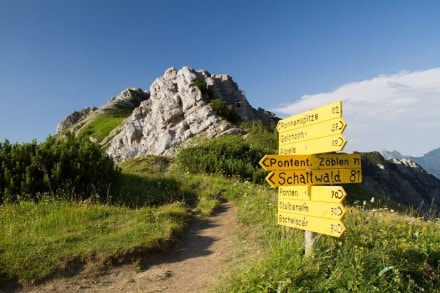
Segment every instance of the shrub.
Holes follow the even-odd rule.
[[[36,200],[38,193],[47,193],[63,197],[74,195],[81,199],[88,197],[92,194],[105,194],[111,181],[120,173],[110,157],[105,154],[98,145],[85,138],[77,138],[72,134],[68,133],[63,140],[51,136],[38,146],[36,142],[12,145],[7,141],[0,145],[0,201],[8,200],[14,201],[25,195]]]
[[[236,176],[242,179],[257,182],[263,182],[265,173],[258,164],[259,160],[264,156],[265,152],[260,148],[254,147],[238,136],[224,136],[206,142],[200,145],[181,150],[177,157],[177,165],[184,170],[192,173],[203,172],[209,174],[222,174],[226,176]]]
[[[233,109],[229,109],[226,104],[224,100],[217,98],[219,99],[213,99],[210,104],[214,112],[219,116],[224,118],[232,123],[237,123],[241,120],[240,119],[239,115]]]
[[[269,127],[264,125],[262,121],[244,121],[241,125],[247,132],[247,141],[254,146],[261,148],[266,150],[268,154],[278,154],[278,140],[279,142],[278,132],[273,129]]]

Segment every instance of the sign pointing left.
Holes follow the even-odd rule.
[[[283,171],[271,171],[265,180],[273,187],[284,186],[309,185],[337,185],[347,183],[362,183],[362,169],[326,169],[324,170],[305,170]]]
[[[319,155],[266,155],[260,160],[259,165],[266,171],[296,170],[319,169],[354,168],[361,169],[361,154],[321,154]]]

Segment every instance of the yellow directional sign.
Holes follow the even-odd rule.
[[[342,118],[342,100],[334,103],[330,104],[296,115],[280,120],[277,125],[277,129],[280,133],[286,131],[293,129],[307,126],[326,121],[331,119],[338,118]]]
[[[343,202],[347,194],[343,188],[342,186],[312,186],[311,189],[311,200],[319,202],[330,202],[339,203]]]
[[[291,155],[298,154],[296,155],[315,154],[320,153],[335,152],[343,150],[347,142],[344,136],[337,134],[339,135],[334,135],[320,138],[311,140],[303,141],[291,144],[279,145],[279,155]]]
[[[347,124],[343,118],[336,118],[319,123],[315,124],[305,127],[297,128],[282,132],[279,133],[279,144],[282,145],[290,144],[306,140],[309,140],[323,137],[333,135],[342,134],[345,129]]]
[[[310,190],[311,186],[280,186],[278,190],[278,199],[285,199],[306,200],[310,200],[311,198],[311,194]]]
[[[344,215],[346,211],[342,205],[338,203],[319,202],[303,200],[295,200],[291,199],[279,198],[278,201],[278,210],[295,214],[310,216],[327,219],[336,219],[340,220]]]
[[[278,199],[310,200],[317,202],[321,202],[342,203],[345,198],[347,194],[342,186],[280,186],[278,190]]]
[[[361,154],[320,154],[318,155],[266,155],[260,160],[259,164],[265,171],[284,170],[295,170],[318,169],[326,169],[349,168],[351,169],[356,168],[361,168]]]
[[[342,221],[333,219],[324,219],[316,217],[294,214],[287,212],[278,210],[277,221],[279,225],[300,229],[337,237],[341,237],[346,230],[346,228]]]
[[[361,169],[326,169],[324,170],[304,170],[282,171],[273,171],[264,179],[273,187],[284,186],[307,185],[331,185],[347,183],[362,183],[362,173]]]

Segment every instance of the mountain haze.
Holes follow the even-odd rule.
[[[419,165],[406,157],[399,160],[394,158],[386,160],[379,152],[362,153],[363,186],[373,193],[378,198],[387,201],[397,203],[405,208],[409,207],[419,211],[424,214],[430,213],[435,214],[439,213],[440,201],[440,180],[426,171]]]
[[[440,179],[440,147],[431,151],[420,157],[406,156],[403,155],[399,152],[395,150],[391,152],[389,151],[382,151],[382,155],[383,155],[385,159],[394,159],[401,160],[405,158],[409,159],[415,162],[422,167],[429,173]]]

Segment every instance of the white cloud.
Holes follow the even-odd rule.
[[[440,146],[440,68],[435,68],[430,70],[411,72],[404,71],[393,75],[380,75],[369,80],[345,84],[332,92],[301,96],[299,101],[286,105],[281,105],[273,111],[290,116],[340,100],[343,100],[343,116],[348,125],[344,135],[348,138],[348,143],[344,151],[368,151],[397,150],[406,155],[420,156]]]

